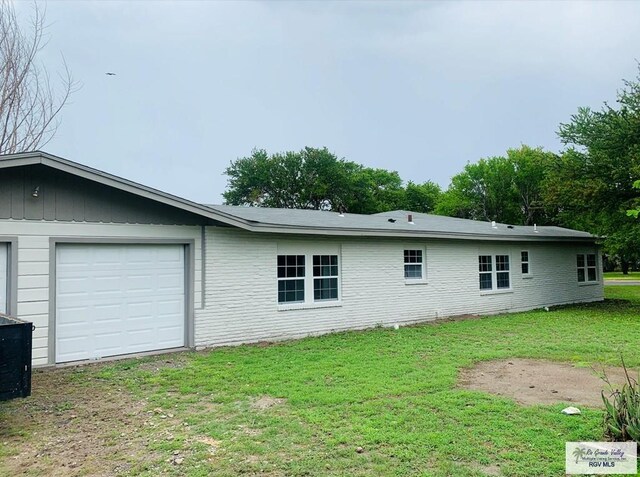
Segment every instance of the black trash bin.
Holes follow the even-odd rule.
[[[23,321],[0,313],[0,401],[21,397],[28,397],[31,393],[31,370],[32,336],[33,327],[32,323]]]

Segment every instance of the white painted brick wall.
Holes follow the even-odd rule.
[[[312,238],[254,234],[234,229],[208,227],[206,237],[206,273],[205,286],[206,308],[196,311],[196,345],[201,346],[215,346],[319,334],[340,330],[365,328],[378,325],[403,324],[462,314],[484,314],[524,310],[565,303],[603,300],[603,287],[601,279],[597,284],[580,286],[577,281],[576,252],[594,253],[596,248],[565,244],[498,244],[489,242],[385,239],[369,238]],[[341,249],[341,302],[337,307],[282,310],[277,303],[276,257],[283,243],[290,252],[313,253],[319,247]],[[507,293],[481,294],[478,283],[478,254],[510,254],[512,290]],[[426,247],[427,281],[422,284],[406,284],[403,273],[403,249]],[[529,250],[531,278],[523,278],[520,265],[520,250]],[[307,274],[312,272],[307,263]]]
[[[0,237],[18,237],[18,317],[34,322],[33,365],[47,365],[49,321],[49,237],[150,238],[191,239],[195,241],[195,308],[196,346],[214,346],[318,334],[339,330],[365,328],[379,324],[408,323],[467,313],[494,313],[510,310],[522,310],[563,303],[600,300],[604,297],[602,284],[579,286],[576,279],[575,254],[594,250],[568,245],[501,245],[462,241],[410,241],[398,239],[298,237],[254,234],[230,228],[207,227],[205,309],[202,304],[200,227],[186,226],[73,223],[1,220]],[[277,301],[276,258],[279,247],[306,253],[340,249],[341,304],[336,307],[280,310]],[[478,257],[479,253],[510,253],[512,293],[482,295],[478,289]],[[406,285],[403,274],[403,249],[426,246],[427,281],[423,284]],[[532,278],[523,279],[520,271],[520,250],[530,251]]]

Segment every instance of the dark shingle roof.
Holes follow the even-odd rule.
[[[594,243],[597,237],[588,233],[557,227],[539,227],[511,226],[480,221],[475,221],[399,210],[372,215],[344,214],[328,211],[265,208],[199,204],[99,170],[40,151],[0,156],[0,169],[40,164],[168,205],[196,214],[213,222],[204,223],[224,224],[254,232],[320,235],[436,238],[511,241],[561,241]],[[407,221],[407,214],[413,214],[413,224]]]
[[[207,205],[210,209],[248,221],[256,230],[290,233],[308,233],[338,235],[368,235],[383,236],[444,237],[466,239],[508,240],[512,241],[527,240],[564,240],[593,241],[596,237],[589,233],[553,226],[514,226],[498,223],[493,226],[491,222],[476,221],[400,210],[370,215],[351,214],[328,211],[247,207],[220,205]],[[408,222],[408,214],[412,214],[413,223]]]

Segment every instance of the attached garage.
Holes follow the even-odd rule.
[[[186,343],[185,250],[183,245],[131,244],[61,244],[56,245],[55,286],[55,357],[56,363],[101,358],[126,354],[183,347]]]

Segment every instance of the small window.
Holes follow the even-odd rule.
[[[492,255],[480,255],[479,258],[479,280],[480,290],[489,290],[493,288],[492,283]]]
[[[578,282],[596,282],[598,278],[597,277],[597,262],[595,254],[577,254],[577,276]]]
[[[278,255],[277,259],[278,295],[278,303],[289,303],[304,302],[305,296],[305,255]]]
[[[521,251],[521,269],[522,275],[529,275],[530,271],[529,256],[529,252],[527,251]]]
[[[596,255],[594,254],[588,254],[587,257],[587,281],[597,281],[597,276]]]
[[[423,250],[419,249],[409,249],[404,251],[404,275],[405,279],[410,280],[420,280],[424,278],[423,267]]]
[[[585,282],[586,277],[585,270],[585,256],[582,254],[578,254],[577,257],[577,272],[578,282]]]
[[[313,285],[314,295],[314,301],[338,300],[338,255],[313,255],[313,273],[314,281]]]

